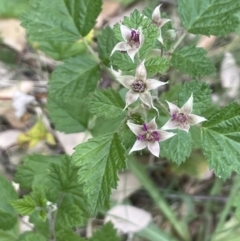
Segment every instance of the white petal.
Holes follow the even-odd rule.
[[[144,35],[143,34],[141,26],[138,30],[139,36],[139,50],[141,48],[144,42]]]
[[[132,30],[126,26],[121,24],[120,27],[121,32],[123,39],[127,42],[130,40],[131,36],[131,34]]]
[[[192,112],[193,102],[193,94],[191,94],[190,98],[188,100],[180,109],[181,112],[186,114],[190,114]]]
[[[147,74],[146,69],[144,64],[145,60],[144,59],[138,67],[137,66],[136,73],[136,78],[137,80],[141,80],[145,81],[146,80],[146,76]]]
[[[139,125],[132,123],[128,121],[127,124],[130,129],[136,136],[140,135],[143,131],[143,126],[141,125]]]
[[[179,127],[179,123],[175,121],[174,122],[171,118],[163,127],[161,127],[162,130],[177,129]]]
[[[148,79],[145,81],[147,85],[147,89],[150,90],[156,89],[161,86],[166,84],[169,82],[164,82],[154,79]]]
[[[186,125],[180,125],[178,128],[184,131],[188,132],[190,128],[190,125],[188,124],[184,124]]]
[[[152,14],[152,19],[155,23],[159,23],[159,22],[161,18],[160,11],[160,7],[162,5],[157,6],[154,10]]]
[[[161,29],[159,29],[159,34],[158,41],[162,44],[163,44],[163,40],[162,36]]]
[[[112,72],[114,76],[118,77],[121,76],[121,70],[119,71],[114,70],[112,66],[111,67],[111,72]]]
[[[189,125],[194,125],[204,121],[206,121],[208,120],[203,117],[197,115],[191,114],[189,114],[188,117],[189,117],[188,121]]]
[[[160,28],[164,26],[167,22],[172,21],[169,19],[162,18],[159,22],[158,28],[159,27]]]
[[[176,136],[176,133],[168,132],[160,130],[156,130],[159,132],[160,136],[160,142],[163,141],[164,141],[174,136],[175,134]]]
[[[127,51],[128,54],[131,60],[134,62],[134,58],[139,49],[137,48],[129,48]]]
[[[149,91],[147,91],[145,92],[140,94],[140,100],[145,104],[151,108],[153,105],[152,101],[152,97]]]
[[[160,147],[158,142],[156,141],[154,142],[148,142],[148,148],[149,150],[154,156],[159,157],[160,151]]]
[[[139,94],[134,92],[131,90],[127,92],[126,97],[126,105],[124,109],[125,110],[129,105],[133,103],[139,98]]]
[[[143,149],[147,146],[146,142],[138,140],[137,139],[130,151],[129,154],[133,152],[134,151],[142,150]]]
[[[129,45],[125,42],[118,42],[120,43],[116,44],[112,51],[110,56],[112,56],[112,54],[116,51],[128,51],[129,47]]]
[[[172,115],[176,113],[179,113],[180,109],[174,104],[167,101],[166,101],[169,107],[170,114]]]
[[[133,76],[127,75],[125,76],[121,76],[117,77],[117,79],[125,88],[130,89],[131,84],[135,81],[135,78]]]
[[[154,118],[147,124],[147,128],[149,131],[153,131],[157,129],[157,125],[155,121],[155,118]]]

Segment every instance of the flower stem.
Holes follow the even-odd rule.
[[[187,32],[184,32],[180,37],[173,47],[171,51],[172,54],[175,50],[186,36],[187,34]]]
[[[172,225],[176,232],[181,238],[181,240],[188,241],[190,240],[190,236],[186,224],[178,219],[177,218],[174,213],[169,206],[164,198],[160,193],[158,189],[154,184],[148,177],[142,165],[137,162],[132,158],[131,158],[128,163],[129,168],[138,179],[143,186],[148,192],[149,194],[152,198],[155,203],[161,211],[163,215],[167,218]]]

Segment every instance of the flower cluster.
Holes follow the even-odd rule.
[[[175,133],[165,131],[165,130],[178,129],[188,132],[191,126],[207,120],[203,117],[192,114],[193,104],[193,93],[184,105],[180,108],[174,104],[167,101],[170,113],[170,118],[164,126],[159,130],[156,123],[156,118],[153,118],[149,123],[145,123],[141,125],[138,125],[128,121],[127,124],[130,129],[137,137],[136,141],[129,153],[144,149],[146,146],[153,155],[159,157],[160,151],[159,143],[173,137]],[[158,109],[153,104],[153,100],[150,91],[158,88],[163,85],[167,84],[169,82],[162,82],[156,79],[151,79],[147,78],[147,71],[145,65],[145,60],[140,60],[140,56],[137,56],[140,62],[135,71],[135,76],[127,75],[122,75],[112,69],[113,72],[120,83],[129,90],[126,95],[126,104],[124,110],[130,105],[139,99],[145,105],[158,111]],[[126,52],[133,62],[136,55],[144,43],[144,37],[142,27],[135,29],[131,29],[121,23],[120,30],[124,41],[118,43],[112,50],[111,55],[117,51]],[[152,24],[156,24],[159,30],[159,35],[158,39],[162,45],[163,44],[163,40],[161,32],[161,28],[168,22],[172,20],[169,19],[161,18],[160,5],[154,9],[152,16]]]

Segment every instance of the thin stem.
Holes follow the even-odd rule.
[[[161,108],[167,115],[168,117],[170,114],[166,107],[162,104],[160,100],[157,100],[157,103]]]
[[[232,186],[228,201],[225,206],[223,210],[220,214],[219,220],[216,228],[214,233],[212,237],[213,237],[212,239],[213,241],[216,240],[216,237],[219,232],[221,232],[224,226],[227,216],[229,213],[234,201],[236,194],[240,187],[240,184],[239,177],[235,177],[233,187]]]
[[[171,51],[171,53],[175,51],[175,50],[186,36],[187,34],[187,32],[184,32],[180,37],[173,47]]]
[[[152,198],[153,200],[161,211],[164,216],[168,219],[177,233],[181,238],[181,240],[187,241],[190,240],[190,236],[189,232],[185,223],[178,220],[174,213],[169,206],[164,198],[160,193],[158,189],[152,182],[148,177],[143,167],[132,158],[133,159],[129,160],[128,165],[129,168],[139,180]]]

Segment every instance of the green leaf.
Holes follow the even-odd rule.
[[[38,186],[39,187],[35,187],[33,191],[30,195],[25,195],[24,198],[12,201],[11,200],[11,205],[17,210],[19,214],[24,215],[28,215],[32,214],[35,210],[39,210],[39,215],[42,219],[44,222],[46,218],[46,206],[47,200],[46,198],[44,189],[42,187]]]
[[[2,18],[19,17],[24,11],[28,10],[29,4],[28,5],[29,0],[1,0],[0,3],[0,17]]]
[[[71,230],[61,230],[61,231],[57,233],[57,240],[60,241],[86,241],[86,239],[82,238],[78,235],[76,234]]]
[[[178,3],[178,10],[181,21],[183,25],[187,31],[194,34],[213,35],[221,36],[234,31],[238,23],[238,21],[234,13],[237,13],[240,9],[240,2],[235,0],[203,0],[199,1],[179,0]]]
[[[70,0],[72,1],[64,0],[50,0],[52,1],[44,0],[40,1],[36,0],[31,0],[31,7],[27,14],[22,15],[22,24],[27,30],[29,34],[33,39],[37,40],[65,42],[74,42],[87,35],[92,28],[94,27],[96,19],[101,10],[102,1],[100,0],[90,1],[92,0]]]
[[[37,182],[36,180],[45,180],[45,179],[49,172],[49,166],[52,162],[53,163],[61,162],[61,158],[58,157],[60,156],[47,156],[36,154],[34,155],[30,155],[25,157],[23,161],[23,164],[18,166],[17,171],[15,175],[14,182],[19,183],[21,188],[24,189],[31,189],[34,182],[38,183]]]
[[[25,236],[25,238],[20,241],[48,241],[43,236],[37,233],[29,233],[29,235]]]
[[[103,29],[101,35],[100,34],[97,38],[98,46],[99,57],[103,62],[105,64],[109,66],[110,59],[110,55],[112,50],[117,43],[118,42],[114,35],[113,30],[109,27],[105,27],[107,28]]]
[[[154,57],[156,58],[152,58],[146,61],[145,66],[147,70],[147,74],[150,76],[152,76],[158,73],[165,73],[168,69],[170,67],[170,63],[169,62],[166,58],[160,57]]]
[[[160,143],[161,149],[161,153],[160,151],[161,156],[171,160],[178,165],[179,165],[183,162],[190,156],[192,148],[192,140],[190,134],[184,131],[177,129],[176,132],[177,134],[168,140],[164,141],[165,142]]]
[[[116,188],[118,179],[118,170],[126,168],[126,152],[117,133],[116,134],[103,136],[91,139],[87,142],[79,145],[74,149],[76,150],[72,156],[72,160],[74,165],[80,167],[79,174],[79,180],[80,184],[83,184],[83,191],[88,197],[88,204],[92,212],[95,213],[100,209],[104,207],[109,206],[109,199],[111,192],[111,188]]]
[[[185,82],[181,91],[179,94],[179,105],[180,107],[184,105],[191,95],[192,92],[193,94],[193,103],[194,101],[193,108],[193,113],[198,114],[200,114],[207,110],[210,107],[211,103],[211,97],[210,95],[211,91],[209,87],[205,82],[201,82],[197,80],[192,80],[194,81],[186,82]]]
[[[97,116],[100,117],[104,116],[106,119],[110,119],[115,118],[124,113],[123,112],[123,111],[125,104],[121,97],[117,91],[113,89],[109,89],[105,90],[97,90],[92,94],[88,100],[88,104],[90,112],[91,112]]]
[[[8,230],[6,231],[0,230],[0,235],[1,241],[16,241],[17,239],[17,238],[16,234],[11,231],[13,230]]]
[[[228,106],[222,109],[215,113],[203,124],[202,133],[202,146],[203,150],[208,162],[211,169],[213,169],[217,176],[221,177],[225,179],[229,177],[233,171],[240,173],[240,164],[239,160],[240,152],[240,139],[239,135],[240,129],[240,107],[238,103],[233,103]]]
[[[182,48],[182,49],[174,51],[171,61],[175,68],[191,76],[206,76],[211,74],[215,72],[215,68],[211,60],[206,57],[207,52],[202,48],[198,48],[193,46],[189,47],[190,46],[186,46]]]
[[[108,222],[108,223],[104,225],[101,229],[96,231],[93,235],[93,236],[89,241],[120,241],[120,239],[117,234],[116,230],[114,228],[112,223]]]
[[[88,126],[88,121],[89,115],[88,110],[86,104],[84,100],[90,92],[94,91],[100,78],[100,69],[97,63],[85,56],[80,56],[66,60],[64,65],[60,65],[54,72],[51,77],[50,84],[48,100],[48,108],[51,120],[52,120],[58,130],[68,133],[81,131]]]
[[[13,208],[9,203],[9,201],[17,199],[17,194],[10,182],[2,176],[0,176],[0,194],[1,192],[0,201],[0,228],[3,230],[8,230],[12,228],[17,222],[17,214]]]
[[[131,60],[127,54],[128,53],[124,53],[117,51],[119,52],[115,52],[111,57],[112,64],[114,67],[114,69],[119,69],[123,71],[128,71],[135,70],[137,66],[137,64],[131,61]]]

